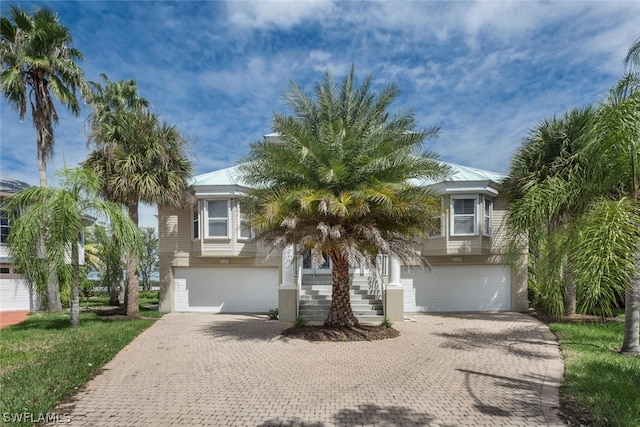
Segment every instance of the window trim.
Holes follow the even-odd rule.
[[[230,239],[230,221],[231,217],[230,212],[230,199],[207,199],[205,205],[205,215],[206,219],[205,226],[205,239],[219,239],[226,240]],[[209,217],[209,202],[226,202],[226,217]],[[210,231],[209,226],[211,220],[223,220],[223,218],[226,222],[226,234],[224,235],[214,236],[210,235]]]
[[[468,195],[452,195],[450,202],[450,236],[478,236],[478,195]],[[460,214],[456,215],[454,207],[455,205],[455,200],[474,200],[473,225],[473,231],[470,233],[456,233],[455,222],[456,217],[468,217],[472,214]]]

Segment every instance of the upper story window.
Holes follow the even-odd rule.
[[[440,237],[444,236],[444,232],[445,228],[443,210],[444,210],[442,205],[443,201],[441,199],[441,210],[439,214],[433,217],[430,221],[430,226],[429,237]]]
[[[492,236],[492,220],[493,204],[493,200],[485,196],[484,201],[484,206],[483,229],[483,234],[488,236]]]
[[[192,238],[195,239],[199,239],[199,206],[197,203],[192,209]]]
[[[256,236],[253,229],[251,226],[251,217],[246,208],[239,200],[237,204],[238,220],[238,239],[251,239]]]
[[[226,200],[209,200],[206,202],[207,218],[207,237],[214,238],[229,238],[229,200],[225,199]]]
[[[10,229],[10,226],[8,217],[7,213],[4,209],[0,208],[0,243],[6,244],[7,242]]]
[[[476,218],[477,198],[475,197],[463,196],[453,196],[451,200],[451,235],[473,235],[477,234],[476,227],[477,222]]]

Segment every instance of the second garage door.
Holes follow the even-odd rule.
[[[196,311],[220,313],[256,312],[265,312],[278,307],[278,287],[279,273],[277,268],[184,268],[176,267],[174,272],[175,282],[175,311]]]
[[[405,292],[405,312],[452,312],[475,311],[510,311],[511,289],[511,268],[507,265],[483,266],[434,266],[430,272],[417,267],[402,273],[403,285]]]

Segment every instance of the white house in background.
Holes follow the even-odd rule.
[[[330,263],[314,270],[304,256],[293,259],[293,249],[268,257],[268,249],[256,244],[239,199],[246,188],[237,166],[193,177],[191,185],[196,204],[179,209],[159,208],[160,311],[243,312],[264,312],[278,307],[293,316],[300,315],[309,319],[321,319],[330,298]],[[443,210],[440,219],[440,231],[421,244],[419,249],[432,265],[431,270],[409,265],[400,266],[397,260],[380,257],[383,284],[376,283],[371,274],[357,266],[352,267],[352,296],[354,312],[362,317],[382,315],[383,304],[387,314],[392,312],[391,302],[384,295],[393,290],[396,300],[400,294],[400,309],[393,312],[396,318],[405,313],[422,312],[523,311],[528,308],[526,254],[515,262],[507,256],[503,219],[507,206],[499,185],[502,174],[451,164],[452,175],[444,182],[419,182],[436,190],[442,195]],[[294,298],[293,314],[285,306]]]
[[[21,190],[31,187],[29,184],[9,178],[0,176],[0,312],[13,311],[34,311],[40,309],[40,304],[39,297],[29,287],[26,281],[15,271],[11,261],[10,251],[7,244],[7,240],[11,226],[10,222],[4,209],[2,209],[2,201],[7,197]],[[78,237],[79,257],[80,265],[84,265],[85,260],[84,245],[84,233],[82,232]],[[96,219],[88,215],[83,215],[83,221],[85,226],[92,225]]]
[[[14,270],[11,261],[7,243],[10,227],[10,223],[6,213],[2,208],[2,200],[8,196],[21,190],[31,187],[29,184],[9,178],[0,176],[0,311],[4,312],[9,311],[33,311],[39,308],[37,296],[29,288],[27,284]]]

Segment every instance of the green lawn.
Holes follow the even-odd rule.
[[[84,384],[125,346],[141,332],[152,324],[161,313],[144,309],[140,313],[143,318],[131,320],[121,316],[109,316],[99,315],[95,312],[81,312],[81,323],[78,329],[68,329],[69,319],[68,314],[35,313],[22,323],[0,330],[0,424],[6,424],[9,414],[28,414],[36,420],[40,414],[50,412],[55,405]],[[141,305],[144,307],[153,301],[143,300]],[[31,425],[28,421],[16,425]]]
[[[640,426],[640,356],[621,355],[617,352],[621,346],[624,326],[622,322],[608,323],[553,323],[548,326],[558,336],[565,359],[565,378],[560,390],[562,412],[573,425],[600,426]]]

